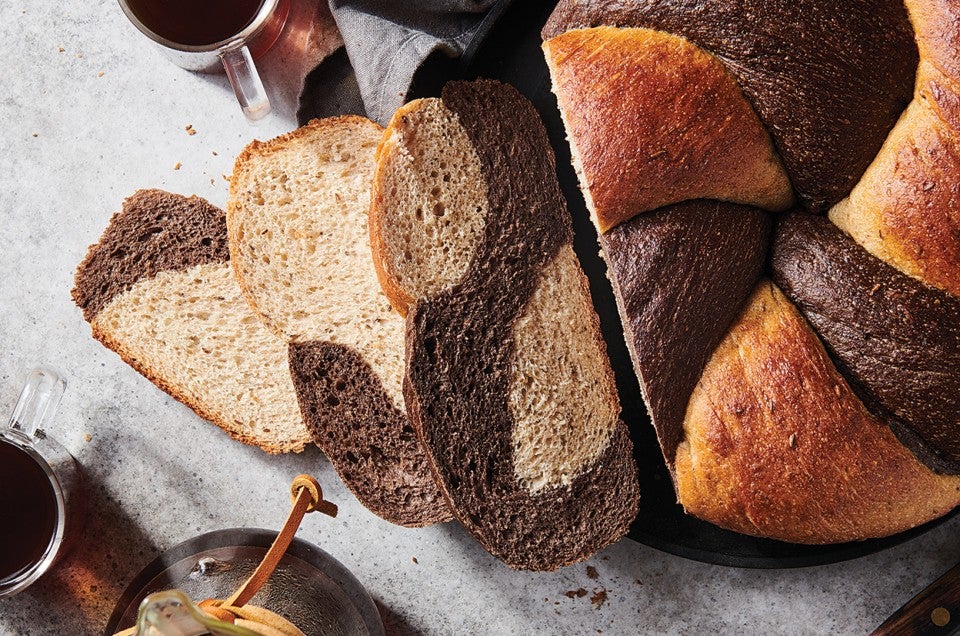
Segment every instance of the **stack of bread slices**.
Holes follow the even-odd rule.
[[[273,453],[301,450],[312,441],[323,450],[347,486],[370,511],[393,523],[416,527],[457,518],[489,552],[515,568],[548,570],[579,561],[624,535],[637,512],[639,493],[630,437],[621,419],[616,387],[585,278],[572,248],[572,228],[556,178],[553,154],[535,109],[511,87],[491,81],[450,83],[440,98],[414,101],[397,112],[387,129],[355,115],[319,120],[272,141],[251,143],[236,160],[226,213],[204,201],[155,190],[131,195],[78,268],[73,296],[98,339],[158,386],[241,441]]]

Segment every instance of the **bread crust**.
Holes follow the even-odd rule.
[[[732,204],[698,200],[677,204],[631,219],[599,237],[635,371],[668,467],[672,471],[676,449],[683,438],[683,415],[692,392],[708,359],[740,312],[760,276],[765,263],[771,227],[770,218],[760,210]],[[662,272],[678,272],[672,276],[662,276]]]
[[[890,535],[939,517],[960,504],[960,477],[938,475],[919,462],[896,438],[885,423],[871,416],[832,364],[819,341],[799,313],[772,283],[761,282],[735,325],[713,355],[690,401],[684,424],[686,438],[678,450],[676,466],[679,499],[688,512],[720,526],[748,534],[799,543],[835,543]]]
[[[602,27],[569,31],[543,42],[547,60],[586,198],[599,231],[604,232],[635,215],[688,199],[713,199],[751,205],[775,211],[785,210],[794,203],[791,187],[768,134],[734,80],[718,60],[681,37],[643,28]],[[597,121],[617,121],[617,126],[598,126]]]
[[[791,300],[796,303],[826,345],[837,365],[879,417],[896,416],[913,434],[901,440],[934,470],[960,475],[960,299],[926,285],[875,258],[823,217],[793,213],[778,222],[771,262],[773,279]]]
[[[387,203],[387,194],[382,190],[388,166],[381,158],[397,152],[399,137],[397,131],[402,128],[406,116],[422,107],[422,100],[417,99],[405,104],[394,113],[378,146],[376,154],[376,167],[372,183],[369,222],[370,241],[375,270],[384,293],[396,311],[405,317],[415,299],[403,286],[398,275],[391,266],[388,254],[389,249],[384,234],[385,215]]]
[[[910,101],[918,57],[912,29],[902,0],[847,0],[840,15],[835,4],[821,0],[661,0],[646,2],[615,0],[561,0],[542,31],[545,40],[567,31],[604,25],[653,29],[681,36],[720,59],[735,79],[768,129],[800,201],[809,211],[824,212],[850,192],[878,151],[906,104]],[[599,125],[616,127],[616,119]],[[686,69],[674,68],[681,76]],[[934,0],[945,5],[951,0]]]

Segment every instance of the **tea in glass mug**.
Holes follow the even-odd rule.
[[[71,537],[75,536],[80,517],[79,502],[76,498],[80,479],[75,461],[67,451],[44,432],[43,425],[53,417],[65,387],[63,380],[50,369],[37,369],[29,374],[7,427],[0,431],[0,598],[12,595],[26,588],[48,570],[67,549]]]

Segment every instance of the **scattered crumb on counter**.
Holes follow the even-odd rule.
[[[174,166],[173,169],[176,170],[180,170],[181,166],[182,168],[182,164],[181,162],[177,162]]]
[[[589,579],[594,579],[598,578],[598,572],[596,568],[592,566],[586,566],[586,573]]]
[[[97,77],[99,78],[104,76],[104,71],[100,71],[97,73]]]
[[[211,186],[215,185],[215,181],[212,177],[210,180],[210,184]]]
[[[58,53],[62,53],[66,51],[65,50],[63,47],[58,47],[57,50]]]
[[[84,438],[85,442],[89,443],[92,439],[92,435],[88,433],[87,432],[84,436]]]
[[[218,154],[216,150],[213,150],[211,151],[213,156],[218,156]]]
[[[572,599],[575,598],[581,598],[587,595],[587,590],[581,587],[576,590],[571,590],[564,593],[567,597]]]
[[[222,176],[223,180],[229,183],[231,180],[231,176],[224,174],[220,175]]]
[[[188,135],[192,136],[196,134],[197,132],[192,125],[193,124],[189,124],[185,126],[185,131],[186,131]]]
[[[607,593],[606,589],[602,588],[591,596],[590,600],[593,605],[599,608],[607,599]]]
[[[34,137],[34,138],[38,137],[38,133],[32,133],[32,137]]]
[[[77,59],[82,59],[82,57],[83,57],[81,53],[77,53],[76,56]]]
[[[417,558],[414,556],[415,557],[411,557],[411,561],[415,564],[417,564],[419,563]]]

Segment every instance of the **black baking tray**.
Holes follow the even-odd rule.
[[[556,1],[503,0],[489,12],[474,41],[458,61],[438,55],[428,60],[416,75],[409,98],[438,96],[443,84],[450,79],[493,78],[512,84],[534,104],[544,123],[556,155],[558,176],[573,221],[576,251],[588,279],[618,384],[623,417],[630,429],[639,472],[641,492],[640,513],[632,525],[628,537],[643,544],[690,559],[720,565],[751,568],[784,568],[813,566],[839,562],[881,551],[920,535],[960,513],[959,509],[940,519],[898,535],[880,539],[824,546],[800,545],[753,537],[728,531],[685,514],[677,499],[631,364],[615,302],[592,225],[570,159],[570,152],[542,52],[540,32]]]

